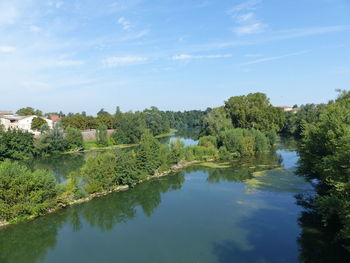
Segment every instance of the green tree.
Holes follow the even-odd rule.
[[[161,164],[160,157],[160,143],[152,134],[149,130],[145,130],[144,134],[141,136],[140,145],[136,155],[136,160],[137,168],[141,171],[146,175],[153,175],[158,168],[159,168]]]
[[[49,172],[42,170],[36,170],[35,172],[31,172],[28,168],[16,162],[11,162],[8,160],[0,163],[0,220],[8,220],[20,217],[31,216],[31,215],[36,216],[46,213],[48,209],[54,207],[56,203],[57,191],[57,182],[54,176]]]
[[[41,130],[41,127],[46,124],[48,123],[43,119],[39,117],[34,117],[36,118],[33,118],[31,125],[31,129],[34,130],[38,131]]]
[[[245,96],[237,96],[229,98],[229,100],[225,102],[225,107],[231,119],[233,126],[237,128],[244,128],[248,129],[252,128],[266,132],[270,130],[280,131],[284,124],[285,118],[282,110],[271,105],[266,95],[262,93],[251,93]]]
[[[26,116],[33,115],[42,116],[42,111],[38,110],[33,109],[35,108],[29,107],[25,107],[27,108],[22,108],[18,110],[17,110],[16,114],[20,115],[21,116]]]
[[[17,130],[9,130],[7,131],[0,131],[0,161],[8,158],[9,159],[19,160],[33,157],[35,155],[36,151],[34,147],[34,139],[33,134],[29,133],[25,131]]]
[[[203,117],[203,129],[201,133],[204,135],[209,135],[218,136],[222,131],[227,130],[233,128],[232,122],[227,113],[224,107],[217,107],[219,108],[215,108],[209,112],[208,113],[208,114]]]
[[[71,149],[83,149],[83,138],[82,134],[79,129],[68,127],[65,131],[65,139],[68,145],[68,148]]]
[[[107,126],[103,125],[100,125],[96,130],[96,140],[97,144],[103,146],[107,146],[108,144],[107,130]]]
[[[92,193],[99,192],[112,189],[114,186],[118,185],[118,181],[116,175],[116,156],[112,153],[109,152],[107,153],[98,154],[97,156],[89,158],[85,164],[80,171],[80,175],[84,182],[84,187],[88,193]]]
[[[300,163],[299,172],[312,179],[314,178],[318,179],[317,189],[318,193],[313,203],[317,211],[320,215],[325,226],[329,226],[333,231],[336,230],[336,238],[342,240],[344,246],[350,251],[350,147],[350,92],[343,92],[339,98],[334,102],[330,102],[320,115],[319,120],[313,123],[305,123],[303,126],[303,131],[300,149]]]
[[[131,112],[121,113],[119,112],[116,118],[115,130],[112,136],[116,144],[131,144],[138,143],[140,140],[142,135],[146,128],[146,125],[143,114],[139,112],[134,112],[136,113]]]

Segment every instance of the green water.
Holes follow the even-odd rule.
[[[9,226],[0,231],[0,262],[12,263],[57,262],[218,262],[252,263],[335,262],[345,262],[343,251],[331,248],[322,234],[305,219],[305,210],[296,204],[295,195],[313,191],[311,186],[293,172],[298,158],[295,151],[279,150],[275,152],[241,160],[233,163],[231,168],[222,169],[199,166],[190,167],[183,171],[160,179],[141,184],[128,191],[113,194],[27,222]],[[63,162],[60,169],[64,169],[70,162]],[[77,167],[83,161],[74,161]]]

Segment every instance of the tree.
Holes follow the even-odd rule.
[[[7,220],[14,219],[18,217],[29,216],[37,216],[46,213],[48,209],[55,206],[57,193],[57,182],[54,176],[49,172],[42,170],[36,170],[35,172],[31,172],[27,167],[16,162],[11,162],[8,160],[0,163],[0,220]]]
[[[224,107],[217,107],[219,108],[215,108],[209,112],[208,113],[208,114],[203,117],[203,129],[201,133],[204,135],[209,135],[218,136],[222,131],[227,130],[233,128],[233,126],[231,120],[228,116],[228,115]]]
[[[33,119],[31,125],[31,129],[34,130],[39,131],[43,125],[47,124],[47,122],[43,119],[40,117],[36,117],[34,118]]]
[[[319,120],[313,123],[304,123],[300,151],[300,163],[299,172],[311,179],[317,179],[317,190],[318,194],[313,201],[313,205],[321,217],[324,225],[336,230],[336,240],[341,240],[344,246],[350,251],[350,147],[350,92],[343,92],[335,102],[330,102],[320,115]]]
[[[33,115],[42,116],[42,111],[38,110],[34,110],[34,108],[30,107],[25,107],[27,108],[22,108],[18,110],[17,110],[16,114],[20,115],[21,116],[26,116]]]
[[[0,131],[0,161],[6,159],[12,159],[17,160],[34,157],[36,151],[34,147],[34,139],[33,134],[29,133],[25,131],[17,130],[10,130],[6,131]]]
[[[83,149],[83,138],[82,134],[79,129],[68,127],[65,131],[65,139],[68,145],[68,148],[71,149]]]
[[[35,141],[35,147],[37,151],[40,155],[48,155],[52,153],[59,152],[63,152],[68,150],[69,148],[66,140],[64,136],[64,131],[62,127],[58,124],[56,124],[53,128],[53,129],[43,134],[42,135],[39,139]]]
[[[96,131],[96,140],[97,144],[103,146],[107,146],[108,144],[107,130],[107,126],[103,125],[102,125],[98,127]]]
[[[88,193],[92,193],[99,192],[112,189],[116,185],[119,183],[116,177],[116,159],[114,154],[110,152],[106,153],[99,154],[95,157],[92,157],[88,159],[84,166],[80,169],[80,175],[84,181],[84,187]]]
[[[152,134],[149,130],[145,130],[145,131],[141,138],[140,142],[140,146],[137,152],[136,157],[136,163],[137,167],[140,171],[144,172],[145,175],[153,175],[156,169],[159,168],[160,164],[161,164],[160,159],[160,143]]]
[[[152,133],[155,136],[160,134],[169,132],[170,129],[169,122],[158,108],[153,106],[149,109],[145,109],[143,112],[145,118],[146,126]]]
[[[143,133],[146,128],[146,124],[142,113],[138,112],[132,113],[134,112],[127,112],[125,113],[119,113],[118,117],[117,117],[115,126],[115,130],[112,136],[116,144],[133,144],[139,142]]]
[[[233,126],[237,128],[244,128],[248,129],[252,128],[260,130],[265,132],[271,130],[280,131],[284,124],[285,118],[282,110],[271,105],[266,95],[262,93],[251,93],[245,96],[237,96],[229,98],[225,103],[225,108],[229,115],[231,119]]]

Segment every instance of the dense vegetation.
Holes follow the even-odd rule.
[[[57,124],[52,130],[46,129],[42,129],[42,134],[40,137],[35,139],[32,133],[19,130],[11,130],[5,131],[0,128],[0,161],[5,159],[18,160],[30,158],[37,156],[48,155],[54,153],[63,152],[71,150],[83,149],[83,139],[80,131],[73,128],[68,128],[64,130]]]
[[[335,233],[335,241],[342,243],[350,252],[350,151],[350,92],[344,92],[336,101],[332,101],[323,109],[318,118],[312,122],[304,123],[300,151],[300,172],[311,179],[317,179],[316,184],[317,196],[308,199],[308,207],[314,209],[321,218],[324,228],[325,228]]]

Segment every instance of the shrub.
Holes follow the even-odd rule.
[[[84,182],[84,187],[88,193],[99,192],[112,189],[112,188],[119,183],[116,177],[116,158],[113,153],[107,152],[109,153],[105,153],[99,154],[95,157],[90,157],[80,171],[80,175]]]
[[[214,136],[204,136],[200,138],[198,144],[199,146],[210,147],[215,147],[216,149],[217,145],[217,138]]]
[[[31,172],[27,167],[16,162],[11,162],[7,160],[0,164],[0,220],[7,220],[14,219],[18,217],[37,216],[45,213],[50,208],[55,206],[57,194],[57,180],[52,174],[44,170],[36,170],[35,172]]]

